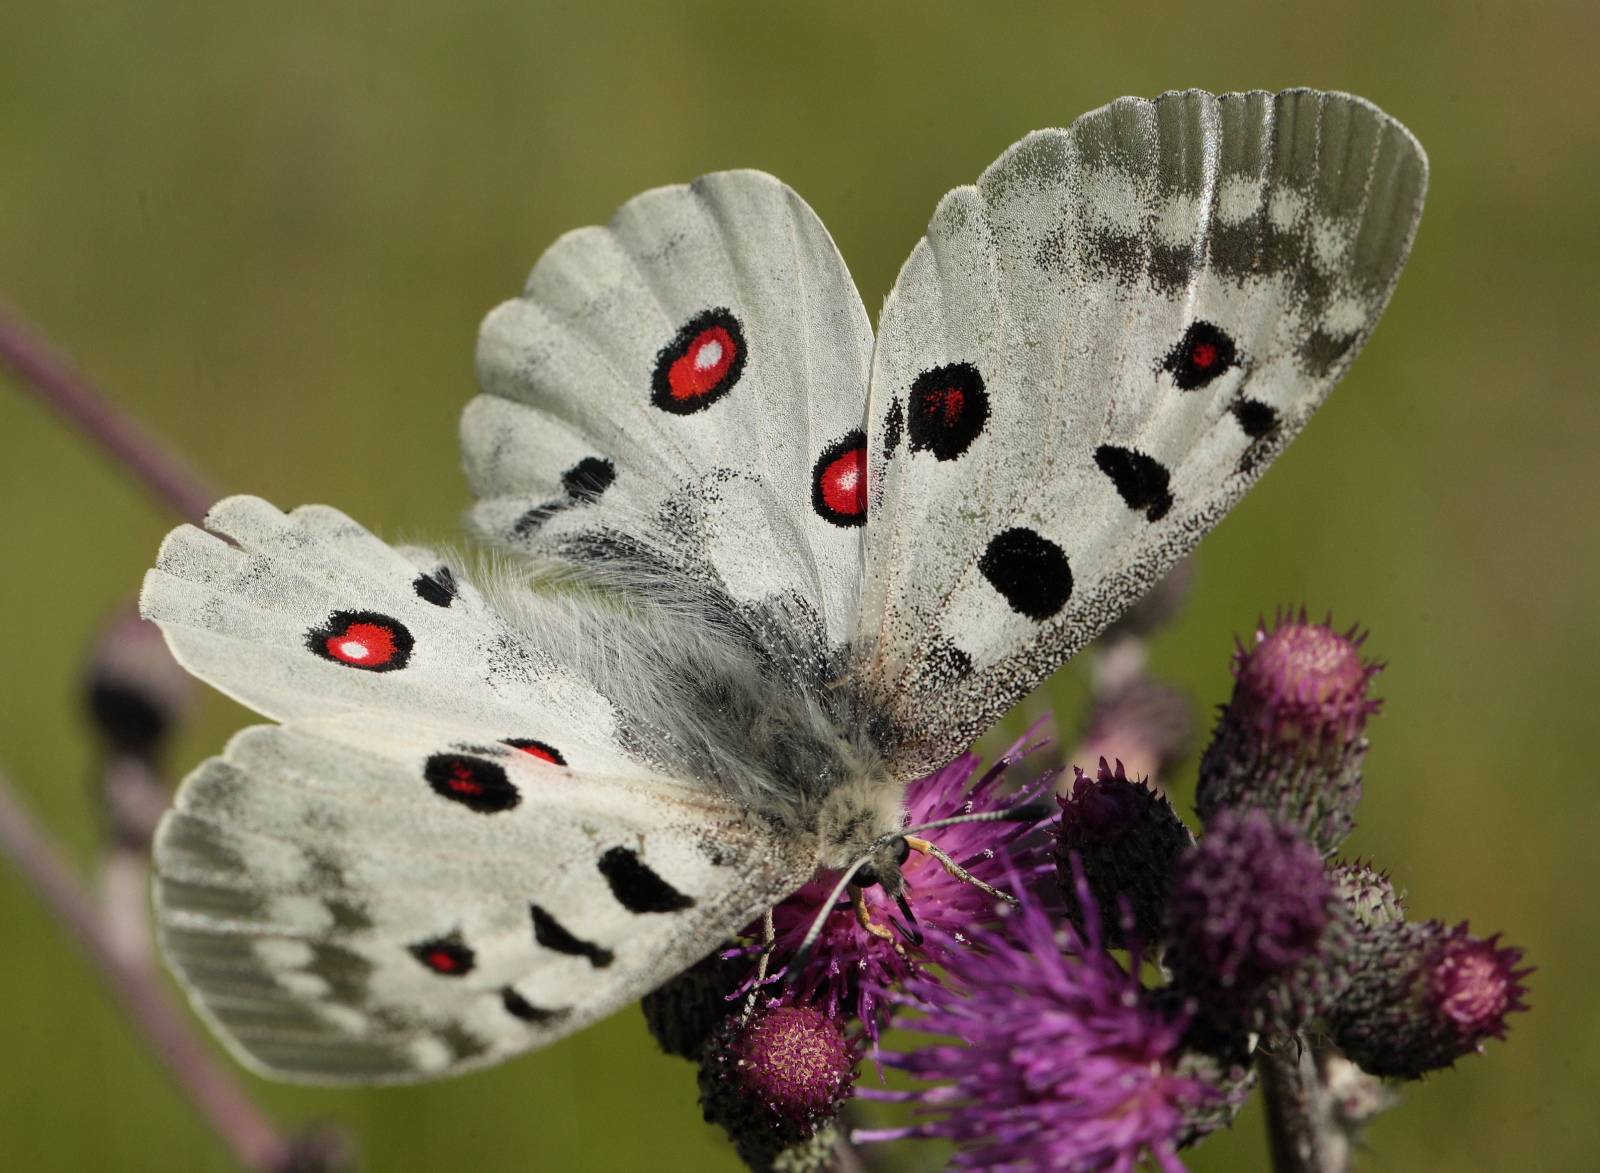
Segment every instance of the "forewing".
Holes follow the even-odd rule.
[[[259,498],[237,496],[218,502],[206,519],[207,530],[187,525],[171,531],[143,585],[141,612],[161,626],[178,661],[199,677],[266,716],[286,720],[364,709],[407,719],[429,715],[545,746],[551,756],[578,769],[609,772],[636,768],[635,757],[619,749],[619,714],[612,701],[556,657],[556,650],[536,646],[467,579],[459,565],[425,550],[392,548],[337,510],[313,504],[286,514]]]
[[[761,821],[702,791],[647,774],[605,775],[569,770],[500,742],[506,726],[474,727],[358,710],[334,718],[248,729],[187,779],[158,834],[156,898],[162,945],[196,1006],[247,1065],[272,1076],[317,1082],[387,1082],[426,1078],[486,1065],[574,1031],[636,998],[700,957],[797,887],[808,870]]]
[[[817,614],[832,645],[845,642],[856,614],[865,510],[864,411],[873,335],[846,266],[816,215],[790,188],[761,172],[737,170],[646,193],[624,205],[609,226],[582,229],[562,237],[535,266],[522,295],[491,312],[481,331],[477,367],[483,393],[468,406],[461,424],[466,467],[477,502],[472,526],[487,538],[531,554],[579,563],[646,559],[667,562],[742,603],[795,600]]]
[[[1301,90],[1216,96],[1195,91],[1115,102],[1063,129],[1034,132],[1011,148],[976,183],[945,196],[885,304],[871,376],[868,564],[860,642],[862,679],[892,715],[893,769],[906,777],[948,759],[1137,598],[1223,515],[1306,422],[1363,345],[1388,299],[1413,237],[1426,185],[1426,158],[1408,131],[1369,103],[1347,95]]]

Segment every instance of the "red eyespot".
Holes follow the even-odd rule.
[[[817,460],[813,470],[813,508],[824,519],[838,526],[858,526],[865,523],[867,514],[867,464],[866,439],[863,431],[855,430],[828,447]]]
[[[559,766],[567,766],[565,756],[554,747],[537,739],[523,738],[509,738],[502,743],[540,760]]]
[[[1170,372],[1174,382],[1180,390],[1189,391],[1204,387],[1233,367],[1240,365],[1240,356],[1235,342],[1224,330],[1209,322],[1198,320],[1191,324],[1163,360],[1162,369]]]
[[[702,312],[682,326],[672,340],[658,353],[652,381],[652,402],[656,407],[674,414],[688,414],[705,408],[732,388],[742,373],[746,358],[746,346],[740,323],[726,307]]]
[[[475,964],[475,952],[456,935],[431,939],[408,947],[408,951],[425,967],[441,976],[460,977],[471,972]]]
[[[406,666],[415,642],[404,625],[391,617],[371,612],[340,611],[331,615],[325,625],[308,630],[305,644],[315,654],[330,661],[361,670],[379,672],[397,670]]]

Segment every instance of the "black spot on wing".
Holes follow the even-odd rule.
[[[615,957],[610,951],[579,938],[573,934],[545,909],[536,904],[530,904],[530,910],[535,940],[539,945],[560,953],[586,958],[594,968],[607,968]]]
[[[413,583],[413,588],[416,594],[425,601],[438,607],[449,607],[458,595],[458,587],[452,572],[447,566],[441,566],[431,574],[424,573],[417,576]]]
[[[680,912],[695,905],[694,899],[680,892],[642,861],[635,851],[619,846],[610,849],[599,859],[597,867],[607,881],[615,898],[627,909],[636,914]]]
[[[531,1003],[509,985],[500,990],[502,1004],[506,1011],[514,1017],[527,1023],[539,1025],[558,1021],[571,1013],[570,1008],[542,1008]]]
[[[1356,333],[1332,334],[1317,328],[1307,336],[1297,349],[1299,364],[1308,375],[1319,379],[1333,371],[1358,338]]]
[[[1174,501],[1169,488],[1170,474],[1162,464],[1146,454],[1133,449],[1103,444],[1095,452],[1096,465],[1112,481],[1121,497],[1130,509],[1143,511],[1149,521],[1157,521],[1166,515]]]
[[[901,441],[904,429],[904,409],[900,399],[897,395],[892,401],[885,418],[883,437],[883,449],[882,458],[886,461],[894,456]]]
[[[615,481],[618,475],[612,460],[596,456],[585,456],[561,475],[563,496],[531,508],[518,518],[511,528],[514,537],[524,537],[535,531],[556,514],[580,505],[598,500]]]
[[[1230,410],[1243,432],[1252,439],[1262,438],[1277,429],[1279,419],[1277,411],[1271,405],[1242,396],[1232,406]]]
[[[979,570],[1015,611],[1037,621],[1044,621],[1060,611],[1072,594],[1073,580],[1067,556],[1060,546],[1030,529],[1018,527],[1003,531],[991,540],[979,562]]]
[[[584,458],[562,475],[562,486],[569,500],[574,503],[579,503],[597,500],[616,479],[616,470],[612,461],[593,456]]]

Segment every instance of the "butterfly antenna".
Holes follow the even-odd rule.
[[[931,857],[938,861],[948,873],[960,881],[977,888],[994,898],[1001,900],[1009,904],[1020,903],[1016,897],[997,888],[980,879],[963,867],[941,848],[928,840],[909,835],[905,838],[911,849]]]
[[[1047,802],[1029,802],[1002,810],[977,812],[948,817],[904,829],[901,834],[911,836],[923,832],[958,825],[993,822],[1035,822],[1043,820],[1055,812],[1055,805]]]
[[[833,912],[840,898],[860,868],[871,861],[873,854],[867,854],[857,859],[844,871],[834,888],[815,916],[800,945],[790,959],[787,983],[792,987],[797,985],[828,916]]]

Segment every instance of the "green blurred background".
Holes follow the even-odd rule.
[[[1389,661],[1355,849],[1391,868],[1418,912],[1505,930],[1541,968],[1508,1043],[1406,1092],[1406,1105],[1372,1128],[1365,1170],[1600,1169],[1600,1019],[1595,1003],[1594,767],[1596,444],[1596,165],[1600,136],[1592,83],[1600,6],[1584,3],[1094,5],[613,3],[269,4],[11,0],[0,23],[0,296],[13,301],[227,491],[336,504],[392,538],[450,536],[466,499],[454,440],[478,323],[560,231],[601,220],[637,190],[729,166],[760,166],[789,180],[822,215],[875,308],[942,191],[971,179],[1013,139],[1127,93],[1315,85],[1363,93],[1408,123],[1432,155],[1432,190],[1412,260],[1381,329],[1339,392],[1259,489],[1202,545],[1193,604],[1155,649],[1156,666],[1208,705],[1225,698],[1230,640],[1278,602],[1301,602],[1371,626],[1373,651]],[[97,852],[92,746],[79,715],[81,652],[106,614],[131,595],[172,519],[11,385],[0,383],[0,532],[5,539],[0,765],[85,868]],[[333,1119],[352,1127],[373,1169],[735,1169],[730,1150],[698,1120],[691,1068],[657,1055],[633,1011],[494,1072],[418,1089],[346,1094],[249,1083],[281,1120]],[[230,1160],[143,1050],[90,973],[10,871],[0,864],[0,1162],[10,1169],[228,1169]],[[1205,1170],[1262,1168],[1261,1117],[1254,1111],[1194,1159]],[[217,748],[246,714],[211,695],[177,749],[181,770]],[[1082,671],[1069,666],[1052,689],[1069,721],[1083,693]]]

